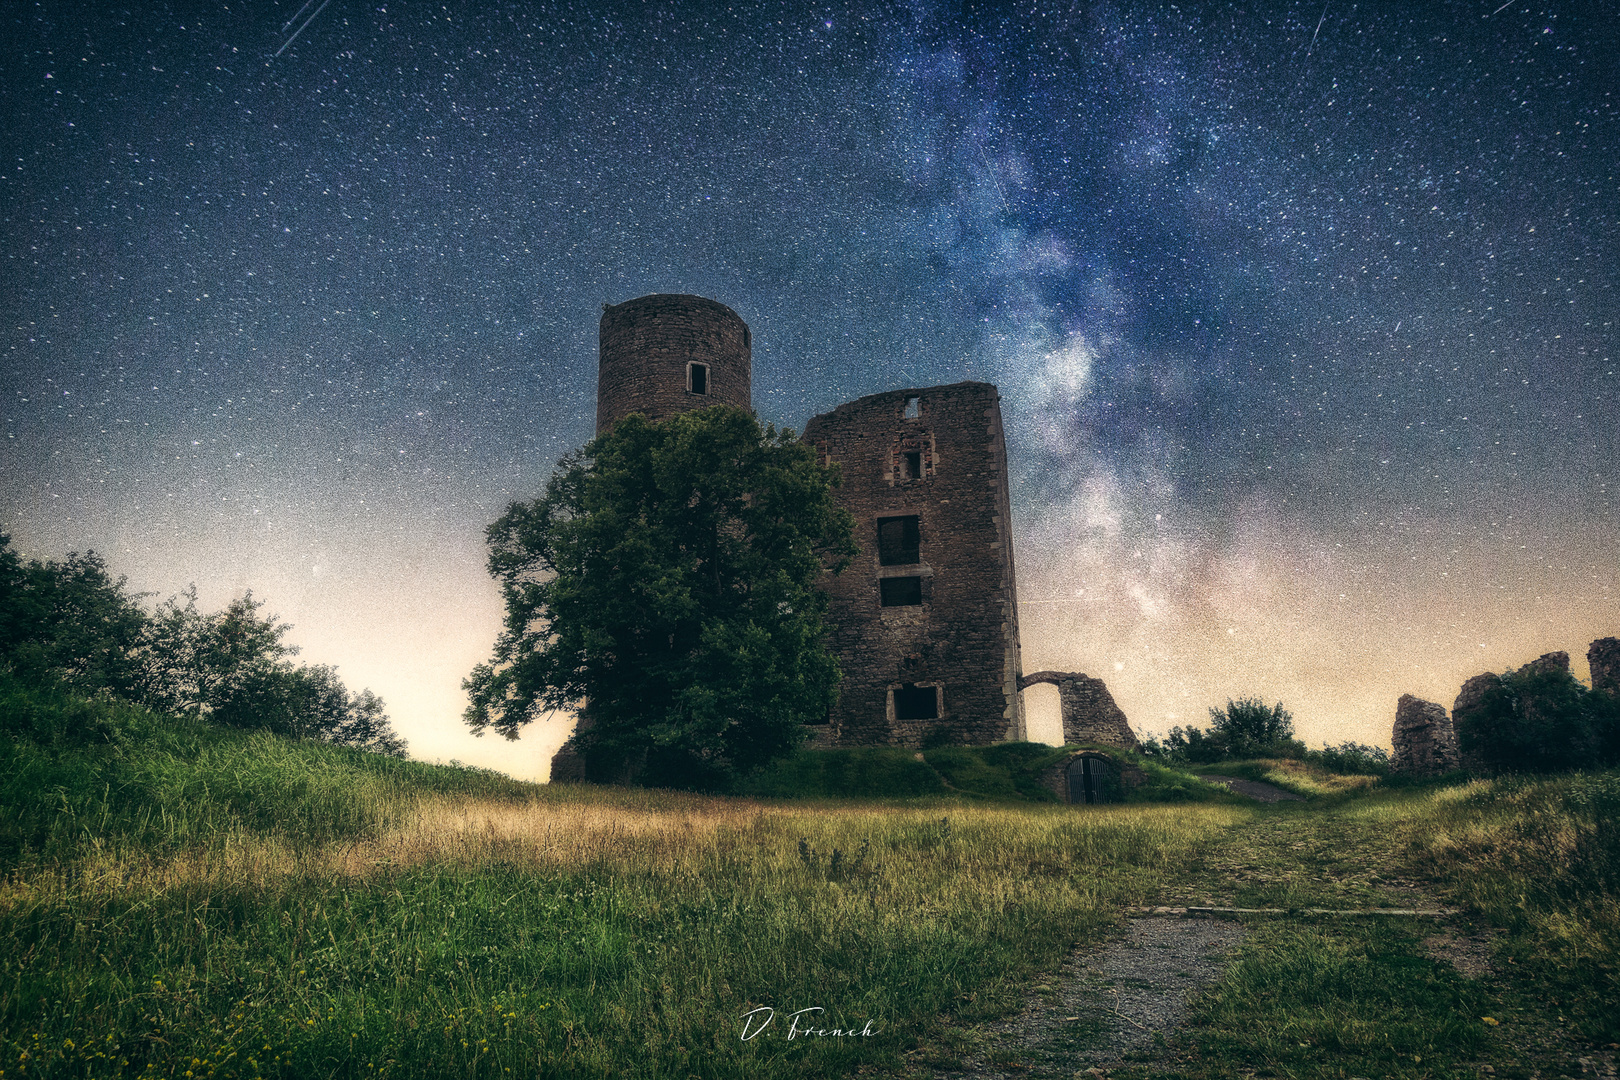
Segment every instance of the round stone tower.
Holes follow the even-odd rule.
[[[692,295],[653,294],[606,307],[600,320],[599,373],[596,431],[600,435],[629,413],[638,412],[655,421],[680,412],[719,403],[751,409],[751,336],[748,326],[733,310],[715,301]]]

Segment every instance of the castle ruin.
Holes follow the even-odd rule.
[[[836,498],[855,516],[855,540],[862,552],[844,573],[827,578],[829,645],[843,671],[838,704],[811,738],[819,746],[982,744],[1027,738],[1021,690],[1034,681],[1056,683],[1063,699],[1064,735],[1134,749],[1138,741],[1101,682],[1076,673],[1044,672],[1022,677],[1006,451],[996,386],[980,381],[895,390],[844,404],[807,422],[802,438],[842,471]],[[600,434],[634,411],[656,420],[720,402],[751,409],[751,334],[745,322],[726,305],[694,295],[651,295],[605,307],[601,319],[596,431]],[[570,742],[554,761],[553,778],[574,778],[580,764]]]
[[[855,516],[855,541],[862,551],[850,568],[828,581],[830,645],[844,673],[837,706],[815,742],[834,746],[972,744],[1024,739],[1015,581],[1006,457],[997,389],[989,383],[966,382],[945,386],[900,390],[867,396],[809,420],[801,437],[842,470],[842,485],[835,496]]]

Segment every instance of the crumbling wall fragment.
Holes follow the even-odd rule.
[[[1405,694],[1398,700],[1392,735],[1393,755],[1392,760],[1395,771],[1424,776],[1433,776],[1458,768],[1461,763],[1456,734],[1452,721],[1442,705]]]
[[[1590,644],[1587,655],[1591,676],[1591,689],[1620,695],[1620,638],[1606,637],[1594,641]]]
[[[1021,677],[1018,684],[1020,690],[1041,683],[1055,685],[1059,690],[1062,720],[1062,736],[1065,745],[1094,743],[1134,750],[1140,749],[1140,744],[1125,715],[1111,696],[1103,680],[1081,673],[1050,671],[1042,671]]]

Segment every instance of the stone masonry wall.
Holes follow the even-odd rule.
[[[1595,691],[1604,691],[1620,695],[1620,638],[1608,637],[1592,641],[1587,654],[1591,678],[1591,689]]]
[[[1392,764],[1396,771],[1425,776],[1438,775],[1459,767],[1460,760],[1456,736],[1452,721],[1442,705],[1420,699],[1410,694],[1404,694],[1398,701],[1392,736],[1393,753]]]
[[[1059,801],[1069,802],[1069,782],[1067,774],[1070,767],[1081,757],[1101,757],[1118,773],[1122,788],[1128,791],[1147,782],[1147,775],[1144,770],[1121,759],[1094,751],[1078,751],[1067,756],[1042,771],[1038,779],[1039,783],[1058,796]]]
[[[1093,743],[1137,750],[1140,745],[1124,714],[1112,697],[1103,680],[1080,673],[1042,671],[1021,677],[1018,683],[1020,691],[1035,684],[1050,683],[1059,689],[1063,740],[1065,745]]]
[[[601,434],[626,415],[637,411],[655,420],[720,402],[751,409],[751,334],[745,322],[733,310],[713,300],[689,295],[653,294],[605,308],[600,323],[596,432]],[[707,395],[688,390],[688,363],[694,361],[709,365]]]
[[[1005,453],[997,389],[986,383],[966,382],[945,386],[900,390],[865,397],[810,420],[802,437],[843,469],[839,501],[856,516],[855,539],[862,551],[844,574],[823,579],[830,598],[830,644],[844,672],[838,705],[816,740],[820,745],[920,745],[926,741],[981,745],[1024,736],[1014,570]],[[878,519],[909,516],[918,518],[918,562],[880,566]],[[933,687],[940,715],[924,719],[899,719],[891,691],[901,691],[911,698]],[[881,606],[884,578],[917,579],[893,584],[920,594],[921,603]],[[916,416],[906,415],[914,398]]]

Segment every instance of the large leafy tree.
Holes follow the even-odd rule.
[[[649,784],[710,788],[792,750],[803,738],[803,723],[823,717],[834,700],[839,671],[824,642],[825,595],[816,586],[824,570],[841,571],[854,553],[851,516],[831,498],[837,469],[819,464],[814,450],[735,407],[713,406],[654,423],[634,414],[560,462],[542,498],[512,505],[487,531],[490,573],[501,583],[507,615],[492,662],[478,666],[464,683],[473,701],[465,715],[476,732],[492,727],[511,738],[546,709],[586,709],[579,741],[591,776],[606,777],[631,767]]]

